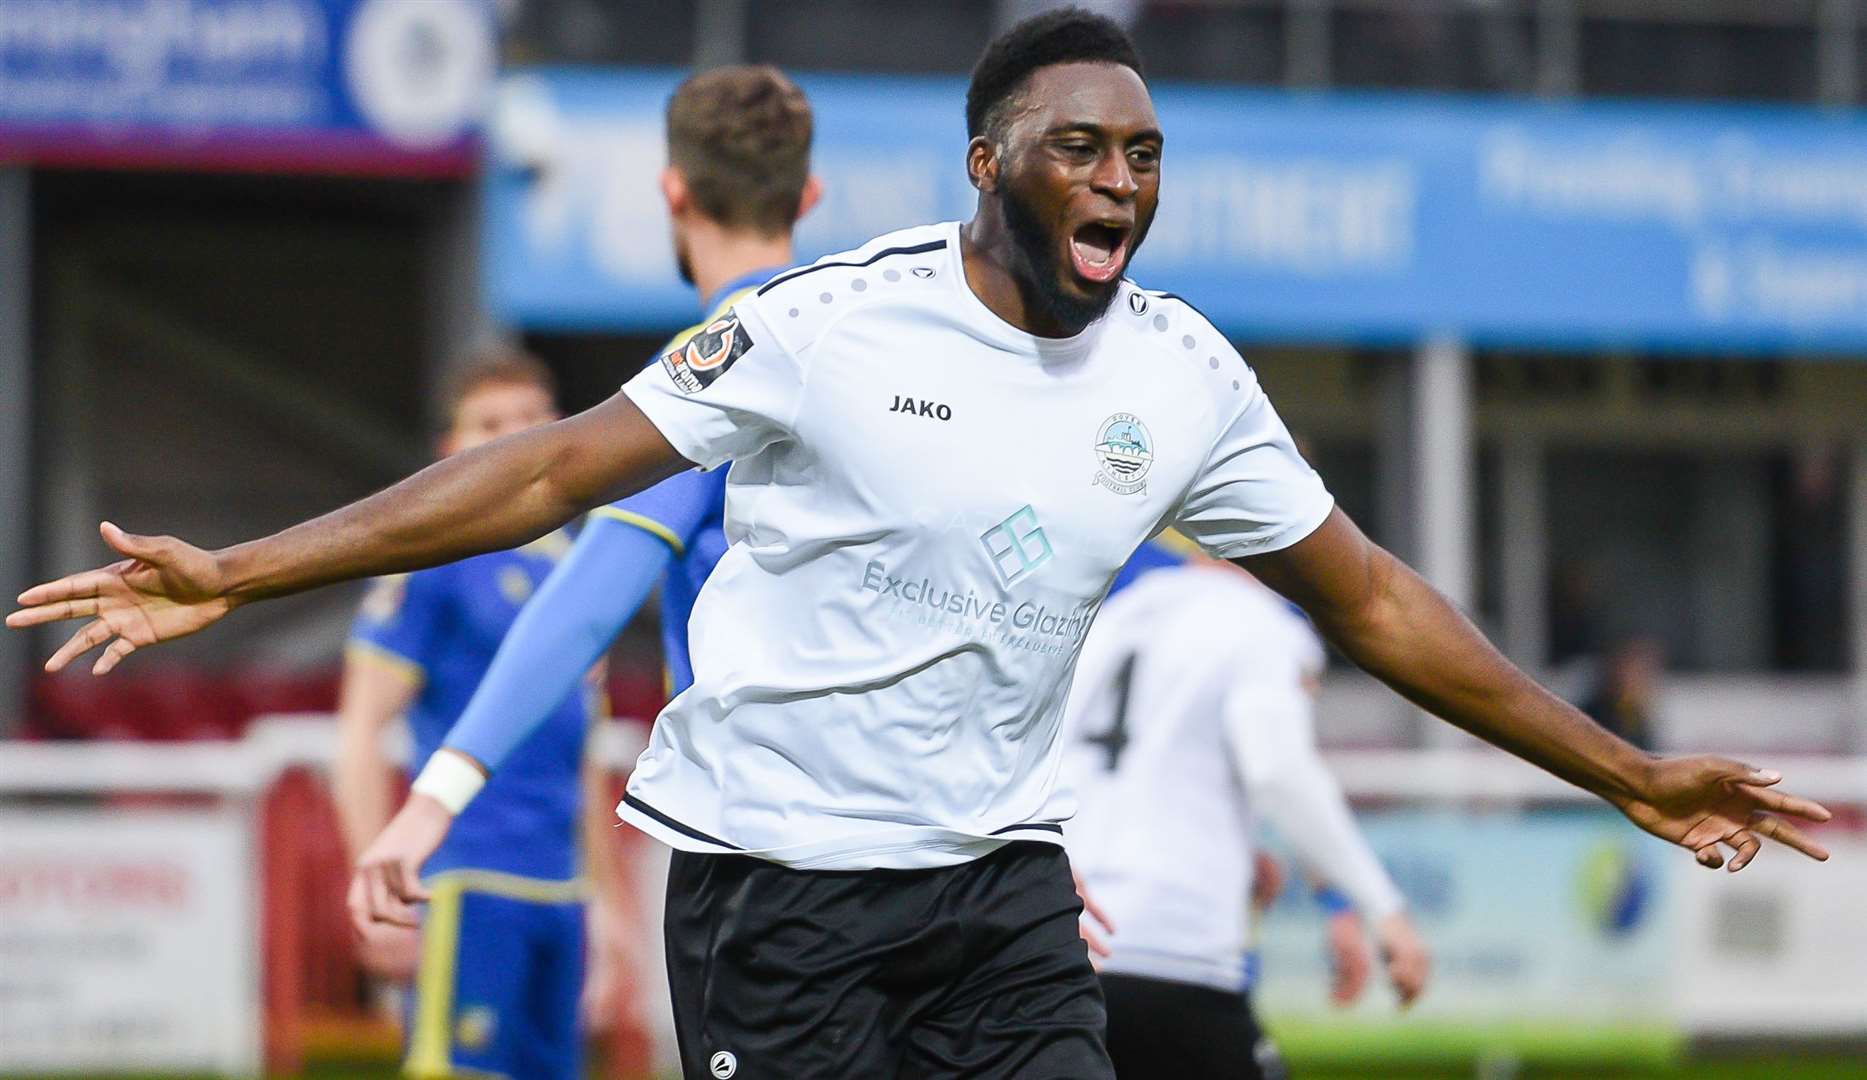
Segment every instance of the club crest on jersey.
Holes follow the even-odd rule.
[[[1146,426],[1138,417],[1127,413],[1117,413],[1108,418],[1101,426],[1093,449],[1098,465],[1093,481],[1118,494],[1131,494],[1146,490],[1146,478],[1154,459],[1154,443]]]
[[[729,311],[725,316],[712,322],[689,337],[687,341],[662,357],[662,364],[676,385],[686,394],[697,393],[709,386],[753,345],[749,334],[734,312]]]

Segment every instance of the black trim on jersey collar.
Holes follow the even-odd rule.
[[[686,825],[654,808],[631,794],[625,793],[623,800],[625,804],[650,817],[665,826],[692,838],[720,847],[737,851],[743,849]]]
[[[1035,822],[1008,826],[994,831],[988,835],[996,836],[1015,831],[1036,829],[1051,832],[1061,835],[1063,830],[1060,824],[1052,822]]]
[[[1210,324],[1216,328],[1217,324],[1201,310],[1183,297],[1170,292],[1145,290],[1141,291],[1162,299],[1168,299],[1178,301],[1193,311]]]
[[[895,255],[919,254],[944,249],[948,242],[942,239],[918,245],[885,249],[860,262],[833,262],[819,263],[797,269],[775,278],[758,289],[756,295],[762,296],[775,287],[818,270],[836,267],[857,268],[869,266],[883,258]]]

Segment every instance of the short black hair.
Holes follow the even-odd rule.
[[[1052,65],[1077,62],[1106,62],[1126,66],[1145,79],[1140,59],[1125,31],[1114,20],[1072,6],[1052,11],[1019,22],[991,41],[972,72],[966,99],[967,137],[980,136],[997,118],[997,113],[1035,70]]]

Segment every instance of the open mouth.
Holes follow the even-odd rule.
[[[1076,273],[1094,283],[1102,284],[1116,279],[1123,269],[1129,232],[1127,227],[1106,222],[1092,222],[1079,227],[1072,236],[1070,246],[1072,263]]]

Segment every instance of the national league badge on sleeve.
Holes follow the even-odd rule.
[[[740,321],[735,310],[728,313],[696,332],[682,344],[662,357],[662,363],[675,384],[686,394],[695,394],[709,386],[752,346],[752,342],[746,328]]]

